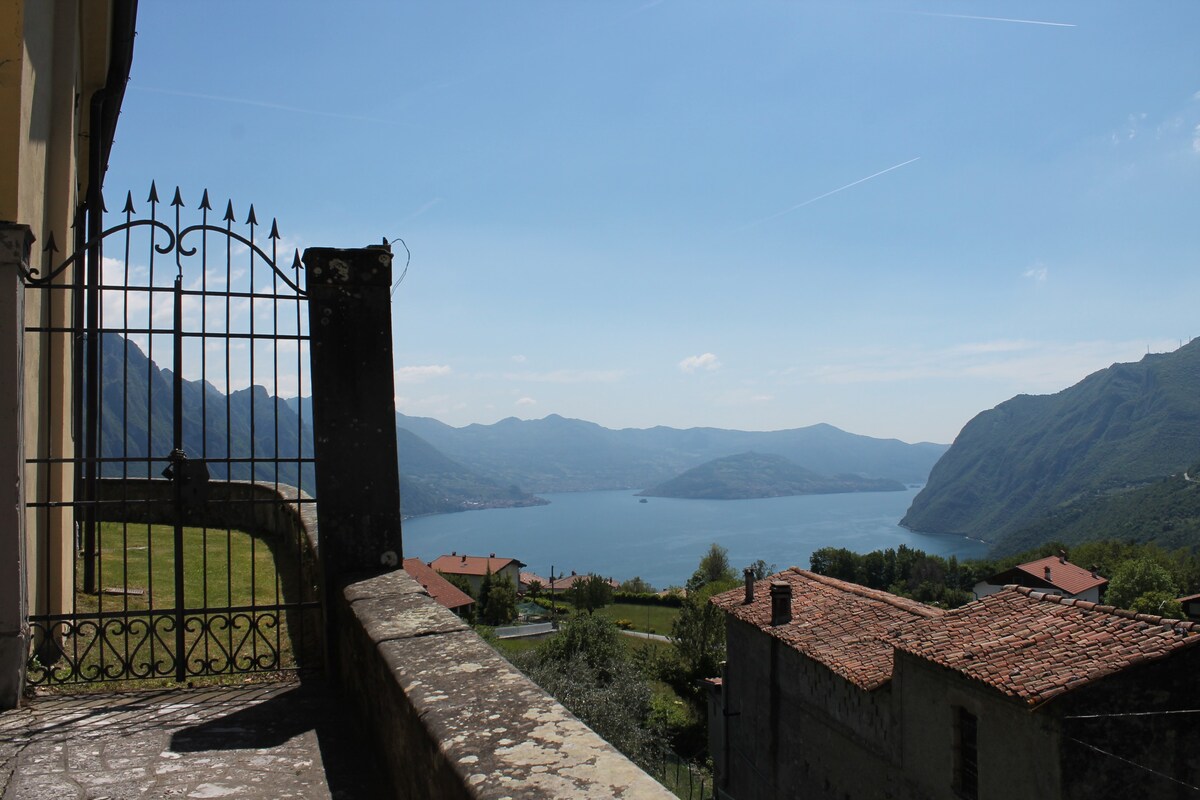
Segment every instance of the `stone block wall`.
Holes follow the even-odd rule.
[[[724,778],[717,783],[738,800],[800,796],[807,798],[910,798],[898,776],[899,751],[889,686],[867,693],[822,665],[749,624],[730,618],[727,627],[727,649],[739,657],[727,665],[721,692],[726,708],[711,724],[723,725],[723,741],[715,758]],[[766,710],[766,717],[749,713],[753,709]]]
[[[673,795],[579,721],[511,665],[458,618],[431,599],[421,586],[401,570],[353,583],[327,605],[334,618],[343,693],[380,744],[385,770],[400,798],[543,798],[638,798],[671,800]]]

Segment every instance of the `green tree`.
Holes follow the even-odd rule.
[[[1150,591],[1139,595],[1130,606],[1130,610],[1137,612],[1171,618],[1180,619],[1184,618],[1183,608],[1172,592]]]
[[[495,576],[488,574],[484,579],[490,584],[486,599],[482,604],[481,616],[485,624],[494,626],[511,623],[516,617],[516,592],[511,578],[506,574]]]
[[[1105,593],[1105,602],[1118,607],[1131,609],[1138,598],[1149,593],[1159,593],[1170,594],[1173,599],[1177,588],[1170,572],[1151,558],[1139,558],[1125,562],[1118,567],[1112,576]]]
[[[526,595],[532,599],[539,597],[544,587],[540,581],[535,578],[528,583],[526,590]]]
[[[810,554],[810,570],[818,574],[852,582],[856,580],[860,556],[845,548],[823,547]]]
[[[715,677],[719,674],[720,663],[725,660],[725,612],[708,601],[714,594],[732,587],[736,582],[731,580],[718,582],[689,593],[673,623],[670,639],[676,651],[682,673],[681,688],[688,688],[694,691],[694,682],[702,678]]]
[[[740,583],[730,566],[726,549],[714,543],[701,559],[698,568],[688,582],[687,595],[672,626],[671,640],[675,649],[681,674],[676,681],[677,688],[695,693],[695,680],[716,676],[725,657],[725,613],[708,601],[715,594],[737,587]]]
[[[483,614],[488,602],[488,598],[493,581],[492,573],[489,565],[486,570],[485,575],[481,582],[478,596],[476,597],[477,605],[481,615]]]
[[[758,581],[765,579],[769,575],[777,571],[776,564],[769,564],[760,558],[748,566],[747,569],[750,570],[752,579]]]
[[[572,601],[578,610],[585,611],[590,614],[594,611],[611,603],[613,598],[613,591],[609,582],[596,574],[589,573],[586,577],[576,579],[571,590]]]
[[[556,636],[547,640],[534,651],[514,657],[514,662],[535,682],[551,694],[582,721],[631,759],[645,767],[650,766],[660,746],[659,736],[650,723],[652,693],[648,680],[632,661],[627,648],[620,642],[618,629],[612,621],[600,615],[578,615],[565,623]]]
[[[688,583],[688,592],[700,589],[709,584],[721,581],[736,580],[736,575],[729,561],[727,549],[714,542],[699,562],[699,566]]]
[[[656,590],[652,585],[639,576],[624,581],[620,586],[620,591],[630,593],[654,593]]]

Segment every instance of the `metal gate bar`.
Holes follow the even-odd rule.
[[[33,509],[38,536],[74,547],[40,565],[38,595],[31,621],[37,645],[29,674],[31,684],[171,677],[179,681],[201,676],[320,666],[320,609],[313,549],[299,525],[286,536],[263,522],[312,502],[315,468],[306,408],[308,334],[298,252],[289,269],[278,266],[278,226],[272,221],[268,254],[256,240],[258,224],[253,206],[239,231],[230,201],[220,225],[210,224],[208,191],[199,203],[200,223],[186,226],[180,189],[172,199],[173,227],[158,219],[160,200],[152,184],[147,218],[136,218],[132,197],[127,195],[123,222],[104,231],[45,276],[27,275],[27,296],[43,296],[48,307],[55,292],[69,292],[70,324],[54,325],[36,318],[25,329],[40,354],[70,361],[70,386],[56,386],[50,370],[39,387],[40,394],[69,406],[73,445],[58,453],[41,448],[26,461],[38,475],[26,507]],[[54,486],[53,470],[72,470],[71,490]],[[210,262],[211,237],[224,241],[224,258]],[[48,351],[66,336],[72,357]],[[68,421],[43,412],[43,426],[63,426]],[[104,257],[105,246],[120,253],[120,259]]]

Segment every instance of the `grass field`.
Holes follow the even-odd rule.
[[[310,587],[304,592],[295,548],[283,548],[280,559],[266,541],[243,532],[192,527],[183,529],[183,606],[190,611],[184,621],[184,654],[190,674],[236,674],[242,678],[246,672],[284,670],[297,667],[296,638],[305,640],[305,652],[318,641],[318,615],[311,612],[285,611],[270,607],[316,598]],[[30,682],[57,683],[173,674],[177,646],[175,617],[168,613],[176,607],[174,527],[101,522],[97,532],[96,592],[85,592],[82,559],[76,561],[75,623],[70,629],[58,628],[56,638],[62,657],[48,668],[35,661]],[[54,647],[42,647],[46,661],[54,661]]]
[[[679,609],[675,607],[626,603],[613,603],[595,612],[615,621],[625,619],[631,621],[633,630],[670,636],[673,621],[679,613]]]

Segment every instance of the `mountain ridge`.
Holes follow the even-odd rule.
[[[1056,510],[1101,494],[1147,484],[1189,467],[1200,455],[1200,343],[1199,339],[1167,354],[1149,354],[1137,362],[1115,364],[1091,374],[1069,388],[1050,395],[1019,395],[975,416],[966,426],[931,471],[926,487],[916,496],[901,524],[919,532],[960,534],[994,542]]]
[[[658,485],[640,492],[639,496],[690,499],[752,499],[800,495],[844,493],[871,491],[901,491],[906,488],[903,483],[886,479],[872,479],[844,474],[830,477],[817,473],[781,456],[748,452],[708,461]]]

